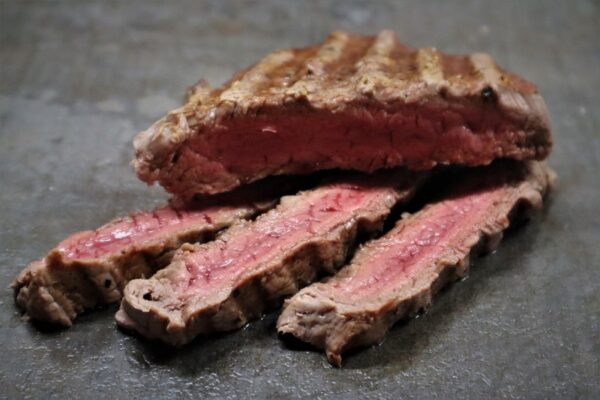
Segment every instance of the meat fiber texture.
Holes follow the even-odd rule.
[[[158,269],[168,264],[175,250],[185,243],[200,242],[213,238],[218,231],[228,227],[238,220],[251,217],[275,205],[275,192],[282,194],[294,185],[280,182],[276,187],[266,188],[260,183],[229,194],[186,204],[174,199],[169,205],[150,211],[136,212],[127,217],[117,219],[93,231],[79,232],[65,239],[42,259],[32,263],[21,272],[12,284],[17,305],[33,320],[69,328],[76,316],[84,311],[99,306],[119,301],[124,287],[131,279],[149,277]]]
[[[365,37],[345,32],[334,32],[322,44],[306,48],[275,51],[253,66],[240,72],[220,88],[213,89],[203,82],[197,85],[185,105],[171,112],[134,139],[136,155],[133,164],[140,179],[148,183],[159,182],[169,192],[188,198],[196,193],[218,193],[266,176],[288,173],[306,173],[322,169],[339,168],[371,172],[378,169],[400,166],[423,170],[442,164],[487,165],[496,158],[543,159],[549,154],[552,143],[546,107],[535,86],[521,78],[498,67],[489,55],[481,53],[462,56],[445,54],[434,49],[415,49],[401,44],[392,32],[384,31],[374,37]]]
[[[325,350],[329,362],[339,367],[344,352],[352,348],[379,343],[392,325],[401,318],[412,316],[429,305],[435,292],[454,277],[462,277],[467,273],[470,253],[493,249],[497,246],[512,217],[527,209],[539,209],[542,205],[542,198],[551,183],[553,174],[542,162],[529,162],[524,164],[505,163],[486,168],[465,171],[460,177],[461,183],[454,186],[442,200],[429,204],[416,214],[406,216],[388,233],[381,238],[368,243],[357,252],[351,263],[330,280],[307,287],[287,301],[277,323],[279,334],[290,335]]]
[[[278,207],[260,216],[254,222],[240,222],[214,241],[205,244],[185,245],[176,253],[170,265],[149,279],[133,280],[126,286],[123,299],[116,320],[121,327],[135,331],[148,338],[157,339],[175,346],[186,344],[200,334],[237,329],[263,313],[266,309],[280,305],[282,299],[293,294],[300,288],[325,275],[331,274],[345,262],[358,237],[371,235],[382,228],[384,220],[394,205],[407,200],[423,177],[406,171],[387,171],[378,174],[340,179],[293,196],[284,197]]]

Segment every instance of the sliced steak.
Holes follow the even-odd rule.
[[[416,49],[400,44],[392,32],[384,31],[375,37],[365,37],[343,32],[335,32],[322,44],[306,48],[275,51],[248,69],[240,72],[220,88],[214,90],[203,81],[192,88],[186,104],[168,114],[134,139],[136,154],[134,163],[138,176],[147,183],[160,182],[169,192],[188,197],[195,193],[218,193],[265,176],[286,173],[304,173],[321,169],[338,168],[367,171],[403,165],[413,169],[428,169],[438,164],[486,165],[496,158],[543,159],[548,155],[552,144],[546,106],[534,85],[499,68],[487,54],[450,55],[431,49]]]
[[[344,263],[358,235],[370,235],[381,228],[384,220],[394,205],[409,198],[420,180],[419,175],[402,171],[388,171],[371,176],[364,176],[342,179],[290,197],[284,197],[278,207],[260,216],[253,222],[241,222],[227,231],[215,241],[200,245],[184,245],[175,255],[170,265],[147,280],[133,280],[126,286],[121,306],[116,318],[119,326],[136,331],[149,338],[158,339],[175,346],[183,345],[200,334],[238,329],[248,321],[261,315],[265,309],[280,304],[282,298],[294,294],[297,290],[325,274],[331,274]]]
[[[277,329],[282,335],[290,334],[303,341],[324,349],[331,364],[340,366],[342,352],[355,347],[379,343],[390,327],[401,318],[413,315],[430,304],[433,294],[454,276],[465,276],[469,265],[469,255],[473,249],[489,249],[497,245],[515,210],[541,208],[542,198],[550,183],[551,173],[543,163],[531,162],[525,164],[504,164],[477,170],[465,171],[460,183],[441,201],[428,205],[416,214],[403,218],[395,228],[381,238],[368,243],[357,252],[351,263],[330,280],[307,287],[285,302],[284,309],[277,323]],[[483,242],[484,246],[476,246]]]
[[[120,300],[123,289],[129,280],[151,276],[156,270],[168,264],[175,249],[188,242],[202,242],[213,238],[218,231],[228,227],[238,220],[252,217],[261,212],[274,206],[279,195],[292,192],[294,185],[277,179],[243,188],[235,192],[196,202],[186,206],[181,201],[174,201],[169,205],[154,210],[134,213],[127,217],[117,219],[95,230],[77,233],[64,240],[43,259],[32,263],[19,274],[13,283],[17,304],[31,319],[68,327],[78,314],[88,309]]]

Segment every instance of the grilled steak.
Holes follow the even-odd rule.
[[[13,283],[17,303],[32,319],[68,327],[77,314],[96,306],[118,301],[125,285],[130,279],[148,277],[158,269],[168,264],[175,249],[188,242],[201,242],[213,238],[217,232],[239,220],[251,217],[275,205],[274,197],[287,192],[297,185],[278,181],[261,182],[224,195],[198,201],[186,206],[181,201],[172,201],[171,205],[162,207],[155,210],[135,213],[127,217],[117,219],[95,230],[77,233],[64,240],[43,259],[32,263],[20,273]]]
[[[465,275],[469,264],[469,253],[474,249],[488,249],[497,245],[515,210],[525,207],[539,208],[550,181],[550,173],[546,166],[537,161],[523,164],[498,165],[483,169],[467,171],[461,177],[463,182],[455,187],[443,200],[429,205],[419,212],[400,221],[394,229],[380,239],[368,243],[357,252],[352,262],[327,282],[314,284],[302,290],[286,302],[277,324],[280,334],[290,334],[304,341],[325,349],[329,362],[338,367],[341,363],[341,354],[348,349],[380,342],[389,328],[399,319],[413,315],[430,304],[432,295],[452,277]],[[476,246],[483,242],[484,246]]]
[[[358,234],[367,235],[378,230],[393,206],[409,197],[420,179],[418,175],[401,171],[389,171],[371,176],[345,178],[293,196],[283,198],[278,207],[260,216],[253,222],[242,222],[231,228],[215,241],[200,245],[184,245],[175,255],[170,265],[147,280],[133,280],[126,286],[121,306],[116,318],[119,325],[176,346],[185,344],[200,334],[241,328],[248,320],[258,317],[265,309],[279,304],[282,298],[293,294],[299,289],[324,274],[333,273],[345,260]]]
[[[304,173],[321,169],[338,168],[370,172],[380,168],[404,165],[412,169],[428,169],[437,164],[458,163],[468,165],[484,165],[499,157],[522,160],[546,158],[552,145],[546,107],[533,84],[499,68],[486,53],[461,56],[444,54],[433,49],[416,49],[400,44],[392,32],[384,31],[375,37],[364,37],[336,31],[321,45],[306,48],[275,51],[247,70],[240,72],[220,88],[212,90],[204,81],[194,87],[185,105],[171,112],[135,138],[136,159],[134,163],[138,176],[147,183],[160,182],[169,192],[188,197],[196,193],[218,193],[265,176],[286,173]]]

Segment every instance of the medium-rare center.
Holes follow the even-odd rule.
[[[240,328],[248,321],[259,316],[267,309],[280,304],[281,300],[322,276],[334,273],[345,261],[359,236],[369,236],[380,230],[385,219],[395,205],[410,198],[416,187],[424,179],[421,175],[401,170],[341,179],[293,196],[284,197],[278,207],[260,216],[254,222],[242,222],[231,228],[213,242],[201,245],[184,245],[173,258],[171,264],[150,279],[131,281],[126,288],[117,320],[121,326],[138,331],[147,337],[159,339],[173,345],[183,345],[200,334]]]

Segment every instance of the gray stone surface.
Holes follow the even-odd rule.
[[[54,2],[1,0],[0,5],[0,338],[0,398],[283,398],[475,398],[600,398],[600,209],[600,117],[600,5],[597,1],[391,2],[326,1],[312,2],[252,2],[82,1]],[[427,315],[395,327],[382,345],[348,357],[344,369],[332,369],[320,353],[287,349],[274,332],[275,313],[238,332],[199,341],[179,352],[153,346],[117,331],[113,321],[114,307],[81,317],[71,330],[43,333],[21,320],[7,286],[17,272],[73,231],[95,227],[115,216],[159,203],[165,198],[160,189],[146,187],[137,181],[129,165],[132,136],[179,102],[186,86],[203,77],[216,84],[276,47],[305,45],[320,40],[332,29],[342,28],[371,33],[387,27],[394,29],[404,40],[416,46],[432,45],[449,52],[489,51],[503,65],[537,82],[548,103],[557,143],[551,161],[561,179],[544,213],[529,225],[511,235],[496,254],[477,260],[470,278],[443,291]]]

